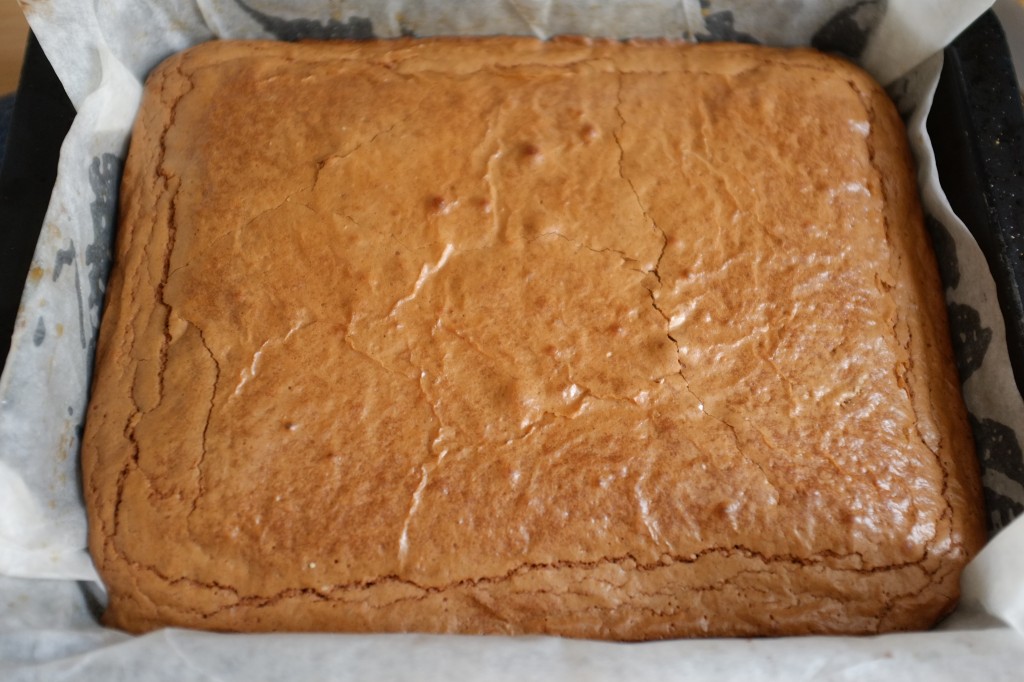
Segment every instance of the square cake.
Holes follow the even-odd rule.
[[[855,66],[815,52],[737,45],[489,38],[291,44],[211,42],[169,58],[149,77],[126,163],[117,240],[82,451],[91,551],[110,594],[106,623],[137,633],[167,625],[225,631],[536,633],[609,639],[875,632],[928,627],[956,604],[960,571],[984,540],[977,466],[952,358],[941,287],[922,219],[903,124],[881,88]]]

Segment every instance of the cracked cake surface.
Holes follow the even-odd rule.
[[[855,66],[811,51],[729,45],[494,38],[292,44],[212,42],[170,57],[148,79],[122,182],[120,225],[82,451],[91,551],[110,594],[104,622],[136,633],[167,625],[231,631],[297,630],[534,633],[630,640],[679,636],[873,632],[928,627],[955,605],[960,569],[983,542],[978,473],[950,349],[941,289],[923,226],[903,126],[884,92]]]

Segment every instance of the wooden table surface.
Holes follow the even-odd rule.
[[[28,27],[21,10],[16,0],[0,0],[0,96],[13,92],[17,87],[28,31]]]

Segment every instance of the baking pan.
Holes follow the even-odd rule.
[[[30,34],[11,120],[0,176],[0,368],[5,364],[22,292],[56,177],[60,147],[76,112],[34,36]]]
[[[946,49],[943,69],[927,124],[935,152],[940,182],[953,210],[973,234],[988,262],[996,287],[999,304],[1004,316],[1009,355],[1017,387],[1024,395],[1024,205],[1024,113],[1011,57],[1002,28],[993,12],[987,12]],[[964,343],[964,337],[954,333],[954,346]],[[941,264],[945,279],[951,276],[947,264]]]

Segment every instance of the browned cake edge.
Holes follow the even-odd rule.
[[[120,230],[98,346],[93,389],[82,453],[91,552],[111,595],[105,623],[137,633],[167,625],[223,630],[297,629],[538,633],[630,640],[690,635],[754,635],[835,632],[866,633],[929,627],[957,603],[960,570],[984,542],[979,475],[953,360],[935,259],[924,229],[903,123],[883,90],[857,68],[808,51],[798,52],[801,66],[831,71],[842,68],[872,117],[868,142],[886,194],[886,223],[895,280],[886,284],[902,311],[893,326],[908,355],[894,370],[910,396],[919,419],[919,434],[941,463],[947,508],[924,560],[917,563],[867,571],[831,567],[826,559],[758,555],[741,548],[708,550],[688,560],[647,566],[628,560],[522,568],[507,575],[457,583],[445,589],[419,589],[394,576],[332,590],[329,597],[306,589],[268,599],[240,595],[229,585],[206,584],[162,574],[123,555],[114,546],[119,490],[137,452],[128,425],[117,423],[132,400],[132,379],[126,371],[136,333],[164,334],[155,310],[147,319],[148,329],[136,329],[131,322],[136,310],[153,302],[137,301],[131,280],[144,270],[167,273],[174,178],[152,176],[183,85],[179,70],[184,62],[218,61],[217,48],[201,47],[175,56],[152,73],[138,120],[122,186],[121,223],[133,228]],[[582,598],[546,592],[552,583],[618,591],[606,596],[629,603],[608,611]],[[791,583],[797,575],[801,584],[816,586],[815,594],[781,591],[765,600],[761,585]],[[560,599],[575,601],[583,618],[550,616],[549,602]],[[846,604],[824,596],[843,583]],[[672,591],[671,609],[664,611],[665,591]],[[701,46],[705,49],[761,49],[732,46]],[[718,579],[714,591],[694,589]],[[511,611],[518,616],[515,625],[500,614]],[[157,220],[139,220],[156,207]],[[198,603],[210,605],[201,611],[187,605]]]

